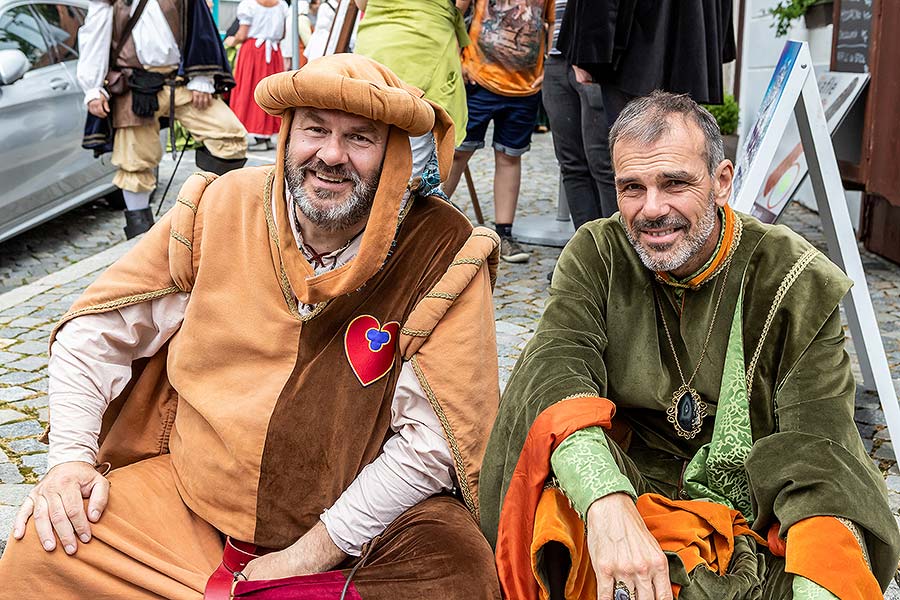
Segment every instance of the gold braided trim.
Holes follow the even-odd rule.
[[[170,232],[170,236],[177,241],[182,244],[190,251],[192,251],[192,242],[184,236],[178,232],[173,229]]]
[[[412,337],[427,337],[431,334],[433,330],[420,330],[410,329],[403,327],[400,331],[401,334],[406,335]]]
[[[327,307],[331,300],[327,300],[316,304],[312,310],[308,313],[304,315],[305,314],[300,313],[300,318],[302,322],[306,322],[311,320],[317,316]]]
[[[177,197],[176,201],[186,206],[196,215],[198,211],[198,207],[197,205],[182,197]]]
[[[483,263],[483,259],[471,258],[463,258],[452,261],[449,266],[450,267],[464,265],[468,264],[473,265],[480,267]]]
[[[562,402],[568,400],[580,398],[594,398],[601,397],[595,392],[580,392],[564,397],[557,402]]]
[[[203,171],[197,171],[191,174],[196,175],[203,177],[206,181],[208,185],[215,181],[217,176],[211,173]]]
[[[864,559],[868,567],[871,569],[871,563],[867,547],[864,541],[861,530],[857,524],[847,518],[841,517],[833,517],[848,529],[855,539],[859,546]]]
[[[63,318],[67,320],[86,313],[95,313],[120,308],[125,306],[159,298],[174,293],[183,291],[176,286],[172,286],[163,289],[125,297],[104,303],[83,308],[66,314]]]
[[[272,198],[271,197],[275,169],[271,169],[267,176],[263,195],[264,211],[267,227],[270,237],[275,244],[276,249],[279,253],[279,282],[283,296],[291,314],[298,319],[303,320],[293,295],[280,253],[280,242],[271,209]],[[307,320],[317,313],[315,310],[307,316]]]
[[[778,308],[789,290],[805,269],[820,253],[816,248],[810,248],[802,254],[787,273],[781,282],[774,298],[762,330],[761,336],[747,370],[746,375],[746,383],[748,400],[752,397],[753,377],[762,348]]]
[[[447,300],[452,301],[456,300],[460,295],[457,293],[435,292],[430,292],[424,296],[427,298],[434,298]]]
[[[495,241],[495,243],[498,239],[497,234],[487,233],[482,233],[474,232],[469,236],[472,237],[485,237]]]
[[[419,381],[432,407],[440,421],[450,448],[453,454],[457,476],[462,494],[467,507],[475,519],[479,521],[478,509],[468,482],[468,478],[457,440],[447,417],[428,382],[417,360],[417,356],[413,356],[410,362]]]

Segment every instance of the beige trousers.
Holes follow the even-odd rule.
[[[150,192],[157,186],[154,170],[161,160],[163,151],[159,139],[158,117],[168,115],[170,104],[170,87],[165,85],[158,95],[159,108],[151,125],[116,129],[112,157],[112,163],[119,168],[112,182],[121,189],[132,192]],[[246,130],[228,106],[219,98],[213,98],[209,106],[201,111],[192,105],[192,92],[184,86],[177,86],[175,90],[175,118],[215,156],[224,159],[238,159],[246,157]]]

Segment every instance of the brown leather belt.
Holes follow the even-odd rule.
[[[232,588],[237,576],[236,574],[241,572],[251,560],[269,552],[268,550],[260,548],[253,544],[232,539],[227,536],[224,548],[222,562],[209,578],[205,587],[204,600],[230,600]]]

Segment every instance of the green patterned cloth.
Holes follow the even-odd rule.
[[[588,427],[572,434],[565,439],[552,454],[551,461],[552,468],[562,490],[580,517],[584,520],[588,509],[594,501],[612,493],[622,492],[626,493],[636,500],[637,494],[629,479],[621,472],[610,452],[605,432],[601,427]]]
[[[810,580],[800,576],[795,576],[792,583],[793,600],[840,600],[838,597]]]
[[[749,401],[747,392],[741,317],[743,308],[743,292],[741,291],[735,308],[725,357],[717,410],[711,441],[700,448],[685,468],[683,490],[693,499],[706,499],[726,505],[741,512],[750,524],[754,519],[748,476],[744,466],[753,446],[750,418]]]

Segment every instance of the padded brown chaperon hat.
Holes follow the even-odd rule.
[[[289,137],[294,111],[298,107],[340,110],[391,125],[381,177],[358,255],[354,260],[330,272],[317,276],[295,244],[288,219],[286,202],[274,202],[280,251],[292,289],[302,303],[313,304],[357,290],[378,271],[386,258],[396,232],[401,201],[411,175],[412,163],[409,136],[420,136],[432,130],[435,137],[442,180],[447,176],[453,156],[454,132],[452,120],[442,108],[423,97],[422,91],[401,81],[390,69],[372,59],[352,54],[335,54],[312,60],[300,70],[283,72],[264,78],[256,87],[255,100],[266,113],[282,117],[277,153],[273,189],[276,198],[284,198],[284,146]]]

